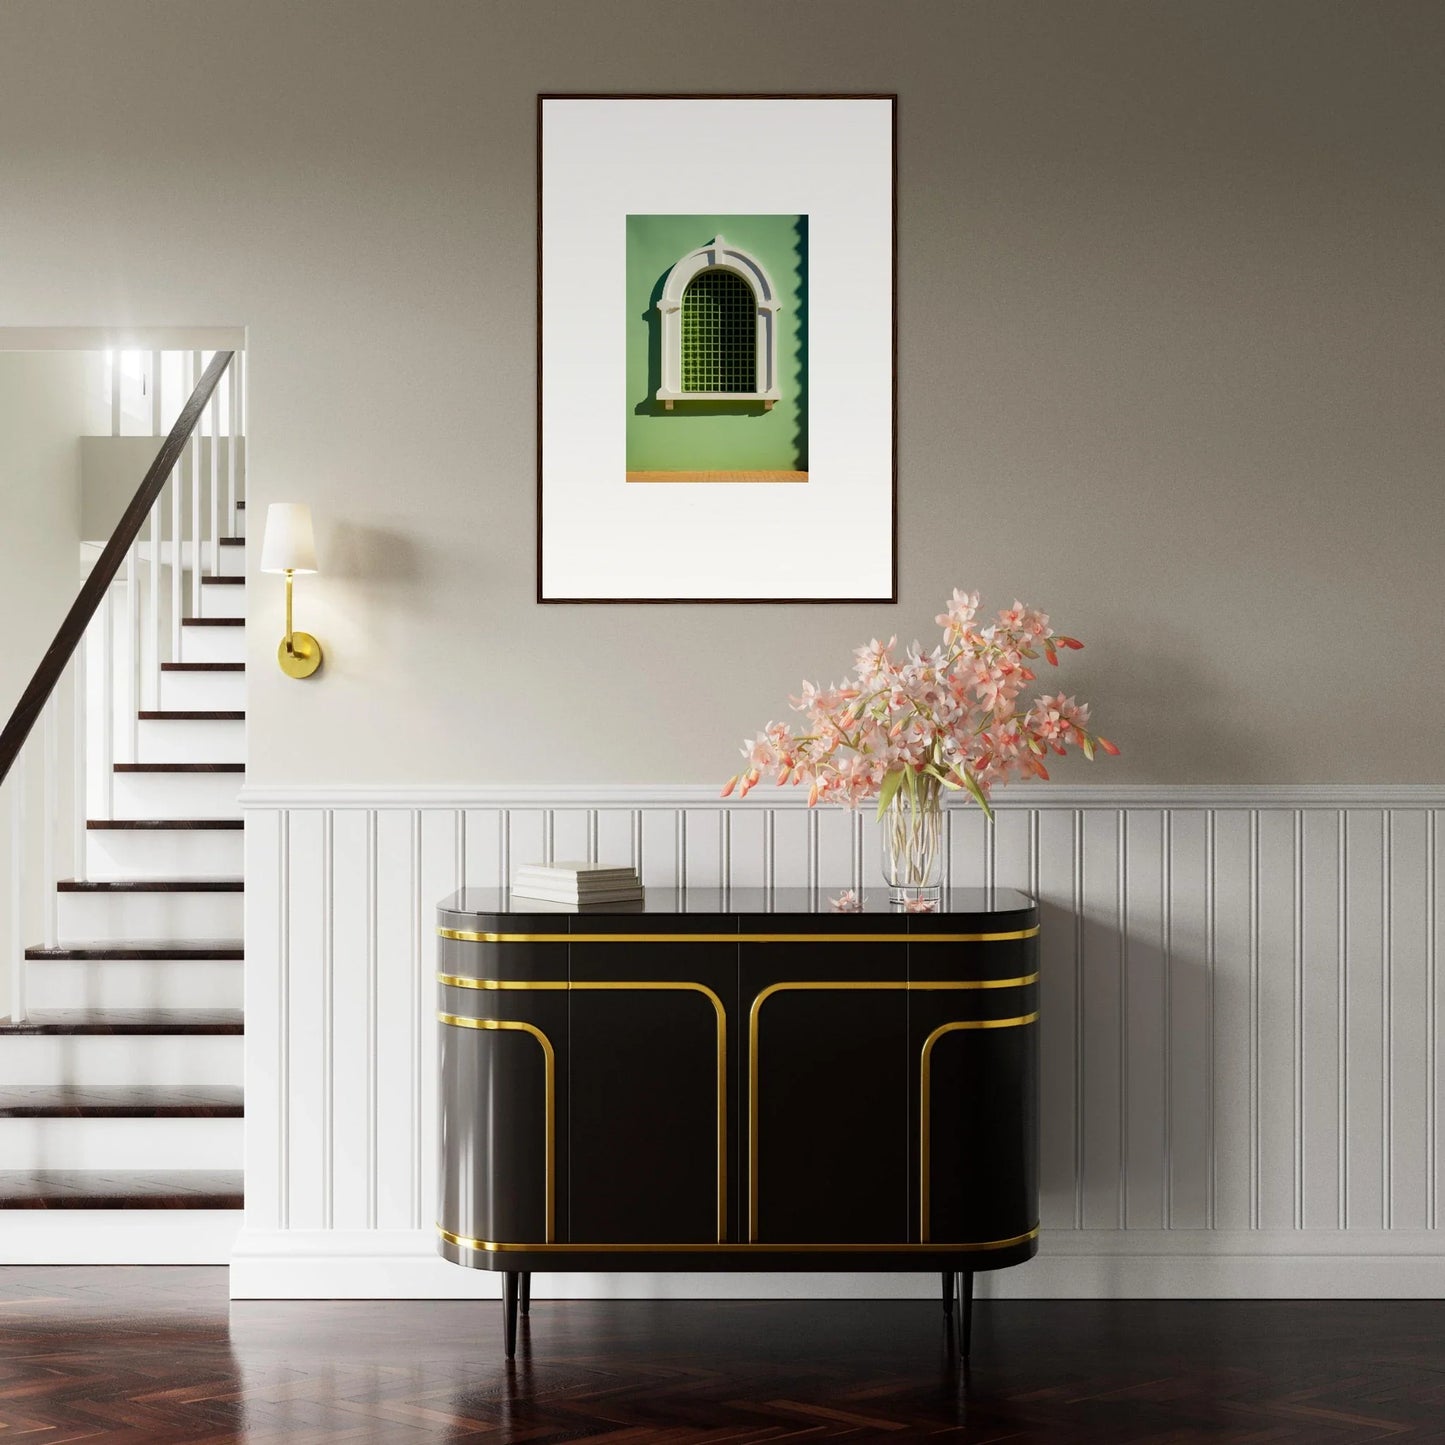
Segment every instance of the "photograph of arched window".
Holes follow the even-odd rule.
[[[668,95],[543,95],[538,104],[538,280],[537,597],[542,602],[896,601],[897,593],[896,105],[889,95]]]
[[[808,482],[807,353],[808,217],[795,215],[630,215],[627,219],[627,481],[641,483]]]

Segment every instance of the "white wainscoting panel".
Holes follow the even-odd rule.
[[[954,885],[995,884],[1036,893],[1042,904],[1042,1246],[1036,1262],[980,1281],[982,1292],[1004,1295],[1445,1295],[1445,1237],[1440,1234],[1443,788],[1017,788],[990,825],[974,808],[955,808],[948,822],[948,868]],[[803,807],[791,791],[722,804],[707,788],[250,789],[246,792],[246,1225],[232,1262],[234,1296],[480,1296],[496,1294],[496,1276],[447,1266],[433,1255],[436,1037],[432,977],[435,903],[461,884],[497,886],[522,862],[567,858],[633,862],[649,886],[879,887],[876,831],[869,817]],[[538,1294],[930,1295],[932,1276],[557,1276],[538,1277]]]

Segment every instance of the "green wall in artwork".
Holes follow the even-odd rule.
[[[792,215],[632,215],[627,218],[626,302],[627,470],[806,470],[808,465],[807,385],[807,216]],[[679,402],[670,413],[654,397],[660,384],[659,315],[656,306],[668,271],[682,256],[720,235],[755,256],[767,270],[779,292],[778,371],[781,398],[769,412],[756,402]]]

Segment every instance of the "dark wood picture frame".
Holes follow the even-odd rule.
[[[536,120],[536,372],[536,599],[539,604],[554,605],[817,605],[898,604],[898,138],[896,93],[852,92],[785,93],[773,92],[708,93],[704,92],[551,92],[538,94]],[[890,423],[891,431],[890,532],[891,584],[889,597],[761,598],[582,598],[546,596],[543,585],[543,411],[543,137],[544,109],[547,102],[580,100],[801,100],[886,101],[890,103],[891,371]]]

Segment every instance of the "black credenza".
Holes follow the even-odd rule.
[[[504,1272],[504,1320],[509,1357],[534,1270],[930,1270],[943,1276],[945,1313],[958,1297],[965,1352],[973,1272],[1017,1264],[1035,1255],[1038,1235],[1038,910],[1016,892],[952,891],[935,914],[891,912],[884,901],[860,913],[833,912],[826,894],[650,890],[645,907],[557,912],[495,890],[463,890],[438,908],[438,1015],[441,1043],[439,1249],[454,1264]]]

